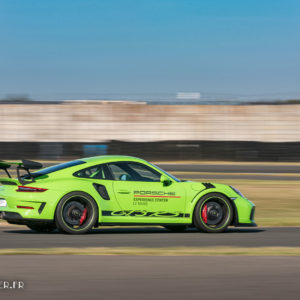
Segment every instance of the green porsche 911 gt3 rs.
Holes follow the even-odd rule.
[[[234,187],[221,184],[182,181],[169,174],[158,167],[142,159],[126,156],[99,156],[77,160],[42,169],[42,165],[36,162],[25,160],[15,163],[0,161],[0,169],[6,172],[8,178],[0,177],[0,210],[1,218],[12,224],[24,224],[33,230],[40,232],[51,232],[57,228],[66,233],[77,234],[86,233],[94,227],[106,225],[160,225],[175,231],[182,231],[188,227],[195,227],[204,232],[222,232],[229,226],[256,226],[254,219],[254,204],[247,199]],[[12,179],[8,169],[14,164],[17,168],[17,179]]]

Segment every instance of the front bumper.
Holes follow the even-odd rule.
[[[257,227],[257,225],[254,220],[255,210],[255,206],[252,206],[250,214],[250,223],[240,223],[238,222],[234,225],[237,227]]]
[[[245,198],[241,197],[237,197],[237,198],[232,199],[234,204],[235,214],[235,218],[232,225],[236,227],[257,227],[257,225],[255,221],[254,222],[255,212],[255,206],[252,202]]]

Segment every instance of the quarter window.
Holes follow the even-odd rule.
[[[103,180],[107,179],[111,179],[111,176],[107,167],[105,164],[101,164],[103,165],[98,165],[83,169],[74,173],[74,176],[82,178],[98,179]]]

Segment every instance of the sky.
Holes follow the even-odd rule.
[[[292,0],[136,0],[0,0],[0,96],[12,94],[25,94],[43,98],[43,95],[62,97],[72,94],[81,96],[100,93],[156,93],[201,92],[243,94],[283,94],[300,93],[300,1]]]

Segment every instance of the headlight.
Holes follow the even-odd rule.
[[[233,191],[234,191],[240,196],[244,198],[246,197],[237,189],[232,186],[230,186]]]

